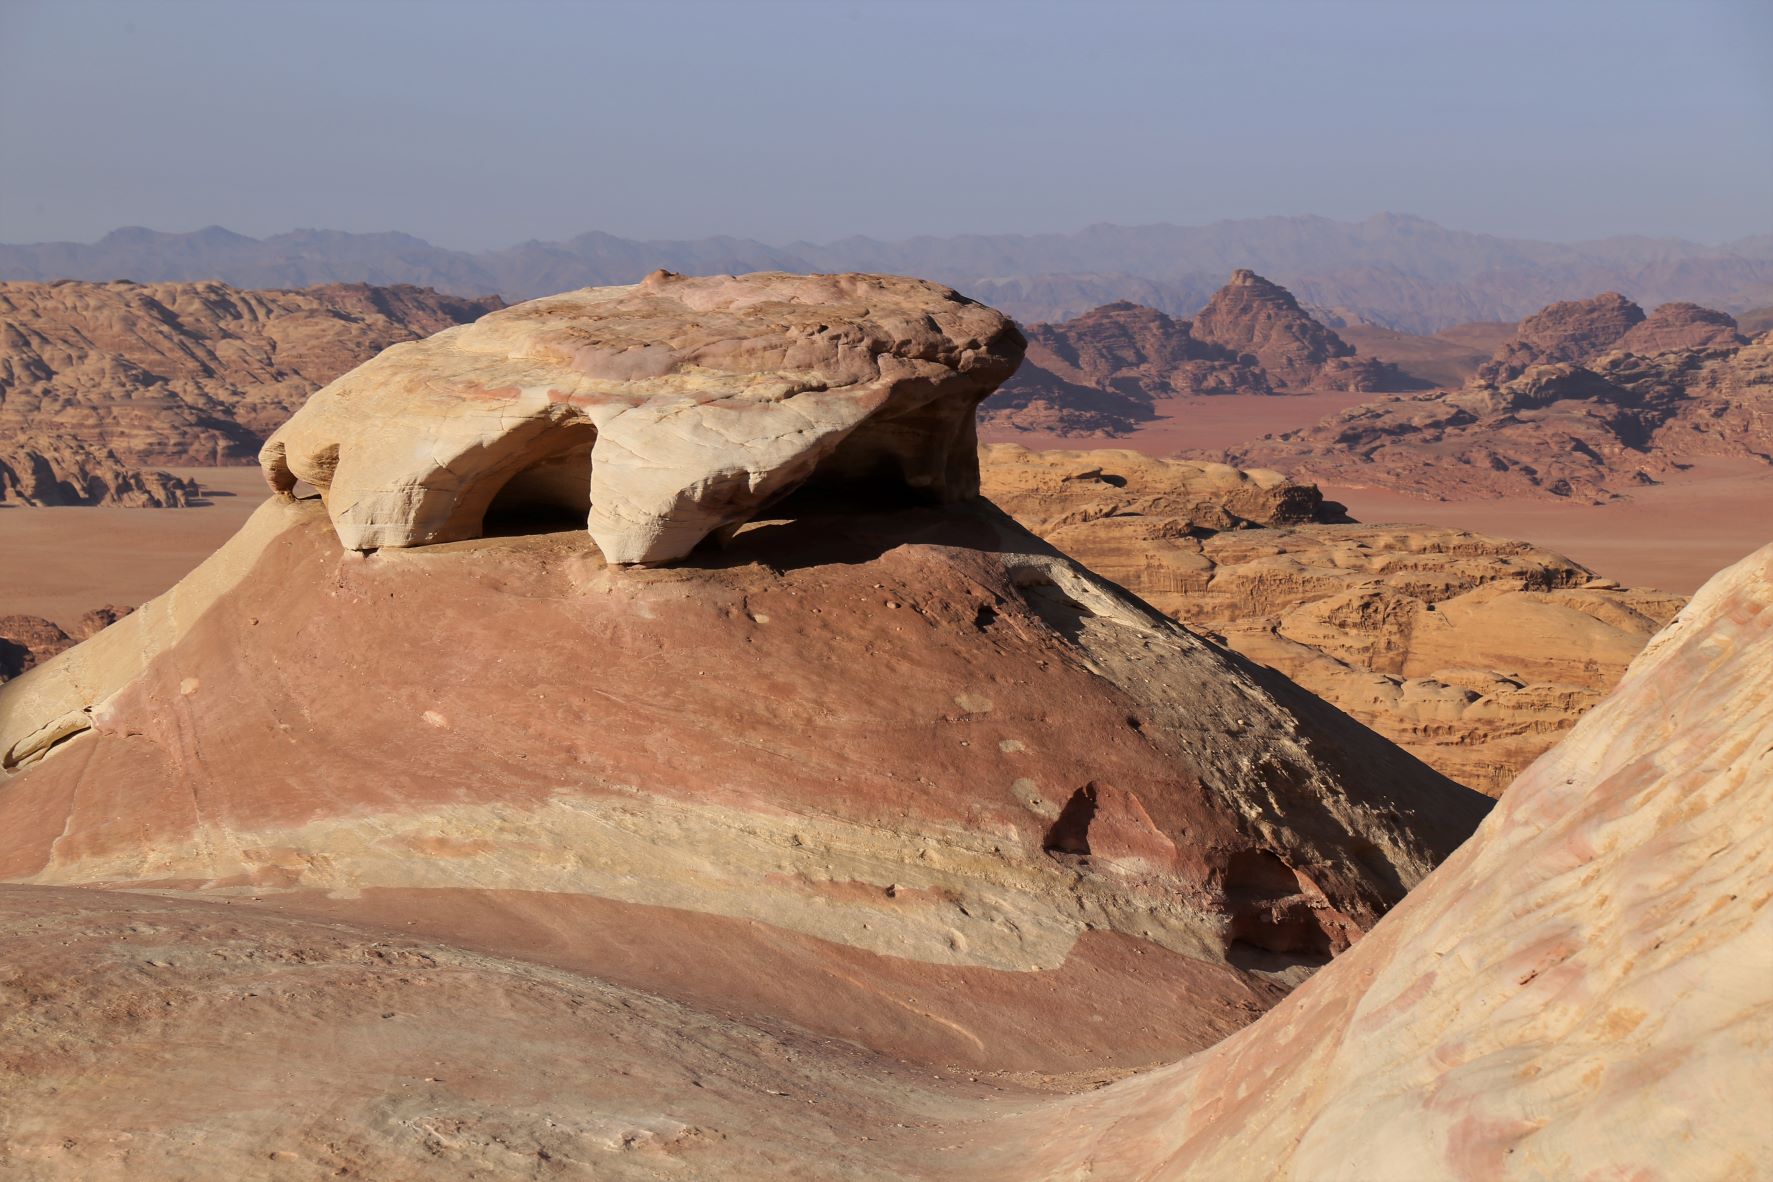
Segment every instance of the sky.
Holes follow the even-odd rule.
[[[1566,241],[1618,234],[1670,235],[1710,242],[1773,231],[1773,9],[1768,0],[1364,0],[1154,2],[650,0],[644,3],[267,0],[0,0],[0,242],[89,241],[123,224],[181,232],[216,223],[257,237],[294,228],[406,231],[450,248],[483,249],[598,230],[631,237],[747,236],[778,243],[849,236],[1072,231],[1097,222],[1198,224],[1226,218],[1310,213],[1355,220],[1382,211],[1413,213],[1459,229]]]

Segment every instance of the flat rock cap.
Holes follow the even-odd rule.
[[[520,304],[417,342],[396,345],[322,389],[267,442],[260,457],[268,482],[286,496],[302,480],[319,489],[341,543],[351,549],[420,545],[479,536],[489,507],[583,507],[593,539],[611,563],[659,563],[682,557],[711,532],[736,526],[808,480],[905,491],[940,502],[977,494],[975,409],[1020,363],[1024,340],[1007,317],[933,282],[895,276],[760,274],[694,278],[658,271],[637,285],[577,290]]]

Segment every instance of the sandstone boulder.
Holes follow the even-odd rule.
[[[741,524],[806,482],[942,503],[977,495],[975,408],[1017,366],[1024,342],[1008,319],[939,285],[917,280],[862,275],[687,278],[659,271],[639,285],[578,291],[529,302],[415,344],[391,349],[318,392],[265,446],[260,456],[269,483],[283,495],[305,480],[320,491],[342,544],[354,550],[431,544],[479,536],[494,506],[588,511],[590,533],[611,563],[650,564],[682,558],[709,534]]]

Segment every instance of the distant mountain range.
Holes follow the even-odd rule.
[[[1736,312],[1773,304],[1773,234],[1712,246],[1671,238],[1621,237],[1562,244],[1461,232],[1409,215],[1381,214],[1357,223],[1307,216],[1224,221],[1198,227],[1097,225],[1072,234],[926,236],[893,241],[854,237],[828,243],[796,242],[783,246],[730,237],[641,242],[595,231],[561,242],[533,241],[495,251],[465,252],[442,248],[407,234],[301,230],[257,240],[216,226],[182,235],[139,228],[117,229],[93,244],[0,245],[0,279],[181,281],[213,279],[246,288],[287,288],[329,283],[417,284],[460,295],[496,294],[513,301],[579,286],[633,282],[659,267],[687,273],[866,270],[913,274],[939,279],[1028,321],[1066,319],[1115,300],[1130,300],[1180,317],[1194,314],[1235,268],[1252,267],[1289,288],[1334,324],[1366,322],[1420,334],[1471,321],[1516,321],[1548,303],[1614,289],[1647,306],[1684,299]]]

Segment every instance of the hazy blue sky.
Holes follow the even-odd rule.
[[[1354,219],[1383,209],[1415,213],[1464,229],[1565,239],[1620,233],[1673,234],[1710,241],[1773,230],[1773,2],[1762,0],[1204,3],[816,2],[499,3],[0,0],[0,241],[89,240],[121,224],[185,231],[215,222],[255,236],[297,227],[408,231],[448,246],[478,248],[599,229],[630,236],[746,235],[771,240],[927,233],[1072,230],[1096,221],[1198,223],[1219,218],[1308,212]]]

